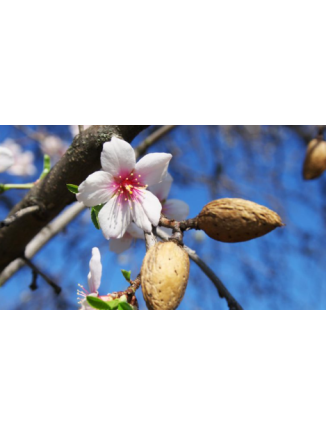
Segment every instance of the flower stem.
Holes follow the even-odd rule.
[[[0,184],[0,193],[2,193],[9,190],[14,189],[32,189],[30,188],[34,187],[34,183],[29,183],[25,184]]]

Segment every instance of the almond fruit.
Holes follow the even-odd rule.
[[[141,283],[143,295],[148,309],[153,310],[174,310],[178,307],[184,296],[189,277],[189,271],[190,265],[189,258],[185,251],[174,242],[161,242],[154,245],[147,253],[144,259],[141,270]]]
[[[326,169],[326,142],[319,137],[310,141],[308,145],[305,159],[303,169],[303,178],[306,180],[310,180],[318,178]]]
[[[281,219],[278,214],[263,206],[257,204],[253,202],[241,199],[232,199],[227,198],[213,201],[205,206],[197,218],[197,227],[202,230],[210,237],[215,240],[228,243],[243,242],[260,237],[270,232],[276,228],[283,226]]]

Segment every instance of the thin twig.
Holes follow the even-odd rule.
[[[8,217],[0,223],[0,228],[11,225],[11,224],[24,215],[33,213],[37,211],[39,211],[40,207],[35,205],[36,206],[31,206],[24,209],[20,210],[16,213],[15,214]]]
[[[147,251],[153,246],[157,243],[157,241],[153,233],[152,232],[150,233],[143,233],[145,234],[145,238],[146,250]]]
[[[141,284],[141,277],[140,272],[135,280],[130,280],[130,285],[125,291],[115,292],[108,295],[113,299],[111,300],[119,299],[124,296],[127,298],[127,302],[134,307],[134,308],[139,309],[138,302],[135,294]]]
[[[137,291],[141,284],[141,274],[139,273],[135,280],[131,280],[130,283],[130,285],[126,291],[127,292],[133,292],[135,293]]]
[[[38,286],[37,283],[38,273],[34,270],[32,270],[32,282],[29,287],[33,291],[37,290]]]
[[[82,133],[84,130],[84,125],[78,125],[79,133]]]
[[[324,125],[320,125],[319,127],[318,125],[318,136],[322,138],[323,138],[324,129],[325,127]]]
[[[167,126],[163,126],[147,137],[140,145],[135,148],[136,158],[145,154],[149,147],[151,146],[169,132],[177,126],[174,125],[165,125]]]
[[[44,140],[46,136],[46,134],[39,132],[33,130],[27,126],[23,125],[15,125],[15,128],[21,131],[22,132],[30,139],[40,142]]]
[[[36,273],[42,277],[54,290],[56,294],[60,294],[62,289],[55,283],[45,274],[35,265],[28,259],[24,257],[23,258],[24,262],[31,268],[34,273]]]
[[[220,297],[226,299],[227,303],[230,310],[244,310],[241,306],[231,294],[222,282],[217,276],[195,252],[185,245],[183,247],[187,253],[190,258],[197,264],[206,275],[213,283],[217,289]],[[156,232],[159,237],[164,240],[169,240],[169,236],[160,228],[156,228]]]
[[[183,247],[189,256],[201,269],[206,275],[213,283],[217,289],[220,297],[226,299],[228,306],[230,310],[243,310],[242,307],[230,293],[222,282],[207,264],[197,255],[195,251],[191,250],[189,247],[185,246]]]

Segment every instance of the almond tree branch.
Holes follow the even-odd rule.
[[[5,227],[3,226],[8,226],[14,222],[14,221],[27,214],[37,212],[35,211],[39,211],[39,206],[31,206],[21,210],[14,214],[15,215],[10,216],[1,222],[0,223],[0,228]]]
[[[75,200],[75,196],[67,190],[66,184],[72,184],[79,185],[92,173],[100,169],[100,156],[103,144],[111,139],[113,135],[120,137],[129,142],[148,126],[93,126],[76,136],[71,146],[46,177],[38,182],[29,192],[22,201],[15,206],[8,216],[11,216],[21,210],[31,206],[39,206],[41,211],[27,214],[12,223],[9,227],[5,227],[0,230],[0,272],[14,260],[24,255],[25,248],[38,232],[60,213],[64,208]]]
[[[192,260],[198,265],[205,274],[213,283],[217,289],[220,297],[226,299],[228,306],[230,310],[244,310],[241,306],[235,299],[227,289],[222,282],[217,276],[195,252],[185,245],[182,246]],[[163,240],[169,240],[170,238],[163,230],[158,227],[156,230],[156,234]]]

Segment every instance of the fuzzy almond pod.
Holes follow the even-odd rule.
[[[218,241],[230,243],[243,242],[263,236],[275,229],[275,228],[283,226],[280,216],[276,213],[265,207],[257,204],[253,202],[241,199],[232,199],[227,198],[218,200],[211,202],[205,206],[197,218],[197,228],[202,230],[211,238]]]
[[[308,145],[305,159],[303,167],[303,178],[306,180],[310,180],[318,178],[326,169],[326,142],[321,138],[317,138],[310,141]]]
[[[183,249],[173,242],[161,242],[154,245],[147,253],[142,264],[141,275],[141,283],[143,295],[148,309],[153,310],[175,310],[181,302],[185,293],[189,277],[189,270],[190,266],[189,257]]]

